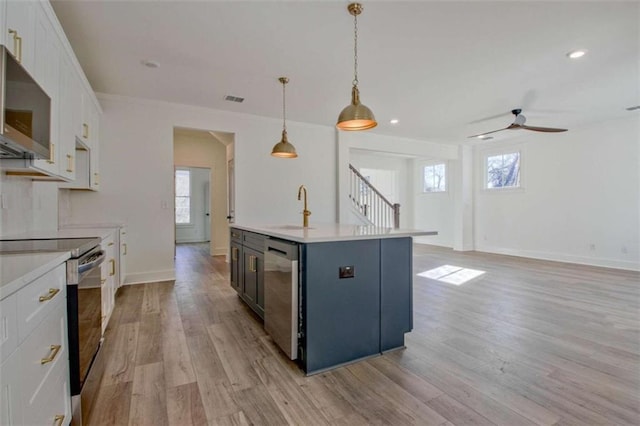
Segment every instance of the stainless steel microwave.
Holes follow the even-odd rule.
[[[5,46],[0,46],[0,158],[32,158],[37,159],[50,158],[50,141],[51,99]]]

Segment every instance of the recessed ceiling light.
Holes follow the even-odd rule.
[[[149,68],[159,68],[160,64],[158,62],[151,60],[142,60],[141,63],[145,66]]]
[[[391,119],[390,122],[390,124],[398,124],[399,122],[399,120],[397,119]]]
[[[486,140],[493,139],[493,137],[492,136],[484,135],[478,135],[477,138],[482,140]]]
[[[587,52],[587,50],[582,49],[580,50],[575,50],[567,53],[566,56],[571,59],[577,59],[583,57]]]

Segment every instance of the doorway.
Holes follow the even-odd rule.
[[[185,175],[189,172],[191,189],[189,193],[188,204],[185,190],[182,195],[178,195],[178,182],[176,182],[176,208],[175,243],[208,242],[210,256],[227,254],[229,243],[228,214],[228,163],[233,157],[234,134],[222,132],[174,127],[174,153],[173,158],[175,170]],[[201,178],[199,173],[207,175],[207,179]]]
[[[175,172],[176,204],[175,225],[176,243],[198,243],[210,241],[210,182],[211,172],[210,168],[190,167],[176,167]]]

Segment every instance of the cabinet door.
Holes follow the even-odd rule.
[[[236,242],[232,241],[230,244],[231,251],[230,274],[230,281],[232,288],[234,288],[238,294],[242,295],[242,283],[243,273],[242,262],[243,252],[242,245]]]
[[[35,27],[34,14],[37,3],[32,1],[6,1],[6,19],[4,37],[4,44],[28,71],[33,75],[34,69],[34,50],[35,42],[34,31]]]
[[[74,75],[70,61],[65,54],[63,54],[60,63],[59,90],[59,129],[58,127],[59,159],[60,163],[59,174],[64,177],[71,180],[75,179],[77,158],[76,157],[75,136],[73,130],[73,107],[72,100]]]
[[[66,153],[61,149],[60,126],[60,101],[59,96],[60,56],[60,46],[49,19],[42,7],[38,6],[36,10],[35,37],[35,53],[34,78],[51,99],[50,110],[51,115],[50,124],[50,158],[46,160],[35,160],[34,165],[48,174],[59,175],[68,168]]]
[[[97,191],[100,189],[100,184],[101,180],[99,164],[99,140],[98,142],[99,118],[98,111],[92,108],[91,113],[91,124],[87,131],[90,132],[89,134],[91,146],[89,167],[90,165],[90,189]]]
[[[258,283],[257,265],[258,267],[258,252],[250,248],[244,247],[243,251],[244,279],[243,298],[254,310],[257,305]]]
[[[21,352],[18,348],[10,357],[0,364],[0,376],[2,379],[0,386],[0,425],[18,425],[23,424],[22,402],[21,387],[22,383],[21,366]]]

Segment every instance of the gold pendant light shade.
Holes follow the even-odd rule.
[[[377,125],[373,112],[366,106],[360,103],[359,98],[359,91],[356,85],[352,87],[352,103],[343,109],[338,118],[337,127],[342,130],[349,131],[367,130],[376,127]]]
[[[298,157],[294,146],[288,141],[286,127],[286,119],[285,86],[290,80],[286,77],[281,77],[277,80],[282,83],[283,89],[283,127],[282,134],[280,142],[276,143],[273,148],[271,154],[272,156],[280,158],[294,158]]]
[[[367,130],[378,126],[373,113],[367,106],[360,103],[358,84],[358,73],[357,34],[357,16],[361,14],[363,10],[362,4],[357,3],[351,3],[348,7],[348,11],[354,18],[354,76],[351,100],[351,104],[344,108],[340,114],[336,126],[339,130],[354,131]]]
[[[288,142],[286,130],[282,130],[282,136],[281,141],[275,144],[272,150],[271,155],[275,157],[284,158],[294,158],[298,157],[295,148],[292,144]]]

